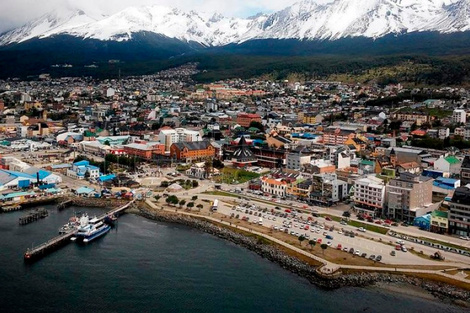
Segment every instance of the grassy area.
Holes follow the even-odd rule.
[[[470,252],[470,249],[467,248],[462,246],[437,240],[432,239],[425,237],[418,237],[418,239],[429,242],[433,243],[438,244],[452,248],[463,250]]]
[[[386,234],[388,231],[388,229],[386,228],[374,225],[367,224],[360,222],[351,220],[351,221],[348,222],[349,225],[356,227],[362,227],[367,230],[370,231],[376,232],[382,234]]]
[[[222,170],[221,175],[214,177],[214,181],[218,183],[237,184],[245,183],[246,182],[256,178],[260,177],[260,174],[240,169],[231,168],[227,168],[227,167]]]
[[[220,191],[205,191],[207,192],[203,192],[203,194],[216,195],[220,196],[224,196],[238,198],[238,196],[234,194],[228,192]]]
[[[334,221],[339,222],[341,221],[341,217],[331,215],[327,214],[320,214],[320,216],[326,218],[324,217],[328,217],[330,218]]]

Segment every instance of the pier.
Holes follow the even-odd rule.
[[[33,211],[28,214],[25,216],[19,218],[19,224],[21,225],[25,225],[33,222],[46,217],[48,216],[48,211],[45,209],[39,209],[34,211]]]
[[[64,209],[73,204],[73,200],[69,199],[67,200],[66,200],[62,202],[57,205],[57,208],[60,210]]]
[[[31,261],[36,260],[60,247],[65,245],[70,242],[70,238],[74,236],[77,232],[77,228],[65,234],[63,234],[53,238],[50,240],[37,246],[27,250],[24,255],[24,261]],[[98,219],[102,221],[108,216],[118,216],[136,202],[133,200],[128,203],[120,207],[110,211],[98,217]]]
[[[0,209],[1,212],[8,212],[17,211],[22,209],[21,205],[5,205],[7,206],[2,206]]]

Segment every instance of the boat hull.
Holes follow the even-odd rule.
[[[104,226],[99,230],[92,234],[88,236],[84,236],[83,238],[83,242],[86,243],[87,243],[107,233],[112,228],[108,225],[107,225],[105,226]]]

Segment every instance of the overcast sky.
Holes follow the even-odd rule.
[[[192,10],[207,12],[217,11],[226,16],[231,16],[246,17],[260,12],[267,13],[282,9],[300,0],[0,0],[0,33],[7,30],[20,26],[31,20],[40,16],[60,6],[71,5],[76,7],[110,14],[115,13],[127,7],[132,6],[149,5],[156,4],[168,6],[175,6],[187,10]],[[318,2],[327,2],[332,0],[314,0]]]

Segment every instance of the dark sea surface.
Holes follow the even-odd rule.
[[[120,217],[117,227],[103,237],[85,245],[72,243],[32,264],[24,264],[23,257],[26,248],[47,240],[58,234],[58,228],[64,224],[75,211],[86,211],[93,215],[103,213],[102,209],[69,208],[59,212],[52,206],[47,206],[50,213],[49,217],[25,226],[18,226],[18,218],[28,211],[0,214],[0,312],[226,312],[414,312],[469,312],[464,309],[434,300],[429,300],[404,294],[396,294],[381,288],[345,288],[333,291],[325,291],[249,251],[231,243],[192,229],[178,225],[153,222],[136,215],[128,214]]]

